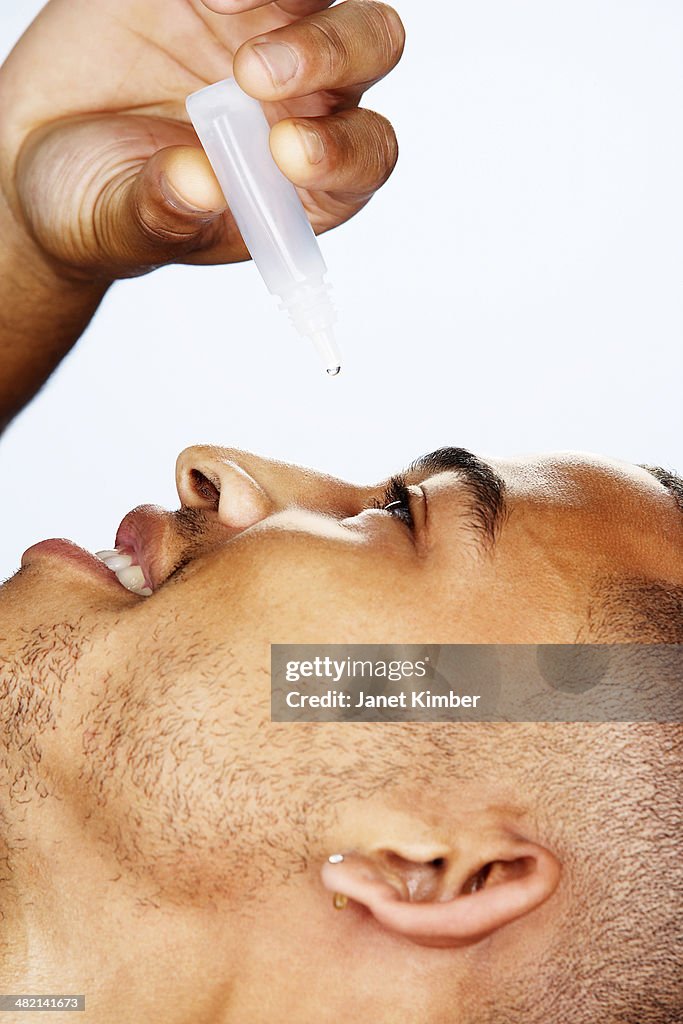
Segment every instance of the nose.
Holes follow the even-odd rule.
[[[217,512],[219,521],[232,529],[244,530],[276,512],[289,508],[298,507],[342,518],[356,514],[362,506],[365,489],[356,487],[336,478],[297,466],[267,459],[238,449],[207,446],[188,447],[177,457],[176,480],[179,497],[184,507],[205,509]]]

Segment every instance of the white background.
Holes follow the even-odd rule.
[[[393,179],[360,216],[322,241],[341,316],[339,327],[346,360],[340,378],[329,379],[266,292],[251,265],[223,268],[172,268],[114,287],[80,345],[0,443],[3,502],[0,574],[12,573],[25,546],[45,537],[65,535],[92,549],[111,546],[118,521],[135,504],[151,501],[174,508],[173,464],[177,451],[194,442],[235,445],[368,482],[438,445],[453,444],[496,455],[575,448],[683,469],[681,381],[683,366],[683,6],[679,0],[436,0],[395,0],[408,30],[408,48],[399,69],[365,98],[394,121],[403,151]],[[23,0],[0,11],[0,52],[6,53],[42,4]]]

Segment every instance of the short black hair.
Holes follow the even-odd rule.
[[[660,466],[641,465],[640,468],[644,469],[654,476],[673,496],[680,511],[683,513],[683,478],[679,475]]]

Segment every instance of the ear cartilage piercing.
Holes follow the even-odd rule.
[[[336,891],[333,895],[333,907],[337,910],[344,910],[348,903],[348,898],[343,894]],[[344,860],[344,854],[336,853],[328,857],[328,862],[334,865],[341,864]]]

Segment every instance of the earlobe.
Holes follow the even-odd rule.
[[[343,860],[332,859],[322,867],[322,881],[327,889],[365,906],[385,929],[422,945],[436,947],[460,947],[474,944],[539,907],[553,894],[559,882],[561,871],[560,863],[550,851],[534,843],[516,842],[513,850],[506,850],[506,855],[467,870],[463,880],[463,871],[443,858],[412,863],[407,860],[387,871],[386,858],[351,853],[343,855]]]

